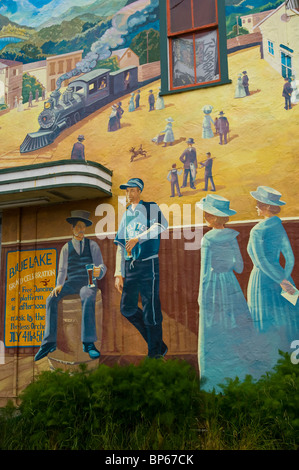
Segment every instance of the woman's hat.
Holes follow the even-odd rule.
[[[231,216],[236,214],[235,210],[230,209],[230,201],[227,199],[219,195],[214,195],[208,194],[206,197],[201,199],[197,204],[199,208],[208,213],[213,215],[222,217]]]
[[[92,225],[92,221],[89,219],[90,215],[90,212],[82,210],[73,210],[75,211],[71,211],[71,217],[69,217],[65,220],[69,223],[73,225],[75,225],[78,221],[82,221],[83,222],[88,226]]]
[[[254,198],[260,202],[270,205],[279,206],[285,205],[287,203],[285,202],[280,200],[280,199],[282,195],[276,190],[272,188],[265,186],[259,186],[256,191],[249,192],[253,197]]]
[[[169,122],[174,122],[174,119],[170,117],[165,120]]]

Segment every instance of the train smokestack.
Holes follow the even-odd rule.
[[[54,101],[54,106],[57,107],[58,105],[59,99],[61,95],[60,91],[57,89],[51,93],[50,96]]]

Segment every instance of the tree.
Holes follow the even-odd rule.
[[[32,59],[38,59],[41,53],[42,52],[40,48],[33,44],[29,43],[25,43],[20,50],[20,52],[24,54],[26,56]]]
[[[144,64],[148,62],[154,62],[160,60],[160,45],[159,41],[160,39],[159,32],[153,29],[149,29],[151,30],[141,32],[137,35],[135,37],[132,41],[130,47],[138,56],[140,61],[140,65]]]
[[[23,103],[29,102],[28,101],[30,91],[32,92],[33,96],[34,97],[35,97],[35,93],[37,89],[39,92],[39,96],[43,95],[42,94],[43,87],[41,83],[33,76],[28,75],[30,74],[25,73],[24,75],[23,73],[23,80],[22,89]]]

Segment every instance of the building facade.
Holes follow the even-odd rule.
[[[56,88],[56,83],[58,78],[65,73],[69,72],[75,68],[76,63],[80,62],[82,58],[82,54],[83,50],[78,50],[80,51],[76,51],[64,54],[48,57],[47,56],[46,63],[47,91],[48,93],[54,91]],[[70,80],[65,80],[62,86],[67,86]]]
[[[276,10],[272,11],[259,23],[255,26],[254,30],[260,29],[263,37],[263,55],[265,60],[277,71],[284,77],[299,76],[299,9],[287,8],[283,2]]]
[[[3,101],[10,109],[14,108],[19,99],[22,95],[22,86],[23,64],[17,61],[7,60],[0,58],[0,81],[3,85],[0,85],[0,95],[2,92]]]

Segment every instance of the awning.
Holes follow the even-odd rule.
[[[68,160],[70,159],[24,166],[0,170],[0,209],[15,207],[57,203],[62,202],[108,197],[112,197],[112,171],[98,163],[89,161],[73,160]]]

